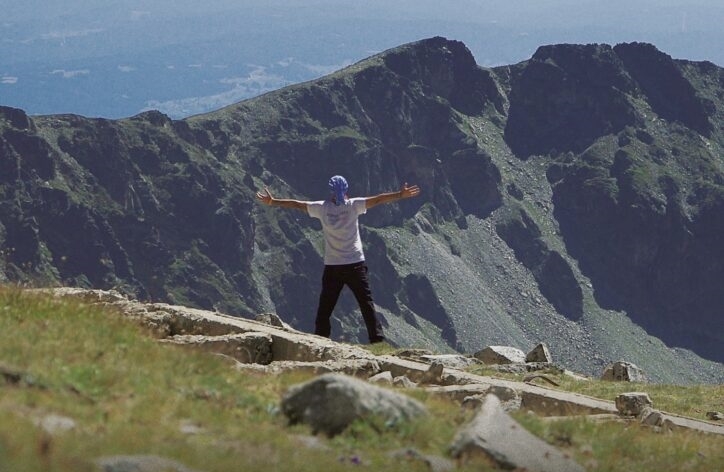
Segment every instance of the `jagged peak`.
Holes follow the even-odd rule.
[[[592,85],[612,86],[623,91],[630,91],[634,89],[634,84],[626,72],[624,64],[615,52],[613,47],[607,44],[557,44],[539,47],[532,57],[532,62],[544,62],[550,64],[554,64],[570,76],[581,80]]]
[[[713,128],[708,116],[713,112],[713,103],[699,97],[694,87],[681,71],[680,67],[671,56],[659,50],[651,44],[634,42],[617,44],[613,49],[624,65],[628,72],[638,84],[642,92],[646,95],[653,110],[660,116],[669,121],[678,121],[706,136],[710,134]]]
[[[32,122],[24,110],[16,108],[4,106],[0,106],[0,121],[7,121],[13,127],[19,129],[28,129],[33,127]]]
[[[611,45],[598,43],[582,44],[562,43],[560,44],[554,44],[539,46],[531,59],[538,60],[555,59],[573,55],[586,56],[608,55],[614,51]]]
[[[140,113],[130,118],[131,120],[136,121],[140,121],[147,122],[153,125],[158,126],[163,126],[171,123],[172,121],[167,115],[157,110],[149,110]]]
[[[463,42],[437,36],[409,43],[383,52],[371,59],[370,66],[383,66],[397,76],[412,82],[417,82],[434,94],[447,99],[454,108],[466,114],[476,114],[483,108],[486,102],[492,102],[498,110],[502,110],[504,100],[491,73],[477,64],[472,53]],[[359,74],[365,74],[364,70]]]
[[[444,69],[455,75],[474,72],[478,67],[471,52],[464,43],[439,36],[425,39],[403,45],[384,52],[380,56],[385,65],[396,74],[410,78],[424,80],[429,80],[431,74],[440,74]]]

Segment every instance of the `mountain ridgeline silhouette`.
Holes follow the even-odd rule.
[[[481,68],[463,43],[436,37],[391,49],[320,79],[289,87],[203,115],[175,121],[156,111],[120,120],[91,119],[72,115],[29,116],[19,109],[0,107],[0,276],[10,282],[118,289],[135,297],[218,310],[241,317],[272,310],[298,329],[311,331],[322,270],[322,246],[317,223],[301,213],[263,207],[255,203],[254,192],[267,185],[275,195],[311,200],[326,198],[326,180],[335,173],[347,176],[352,197],[394,190],[406,182],[420,185],[422,196],[374,209],[360,219],[374,293],[392,343],[471,352],[493,343],[526,347],[545,340],[562,363],[595,375],[608,361],[625,358],[639,365],[655,380],[684,382],[724,380],[724,329],[724,70],[711,63],[676,60],[648,44],[542,46],[528,61],[506,67]],[[355,300],[345,292],[334,316],[333,337],[357,342],[366,338]]]

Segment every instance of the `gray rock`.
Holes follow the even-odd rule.
[[[417,384],[413,382],[406,376],[402,375],[403,376],[398,376],[393,378],[393,385],[397,387],[406,388],[413,388],[417,386]]]
[[[263,313],[255,316],[255,321],[256,321],[277,327],[284,328],[286,327],[284,323],[278,315],[274,313]]]
[[[601,378],[602,380],[615,381],[643,382],[647,381],[643,371],[638,367],[635,364],[623,361],[618,361],[605,368]]]
[[[281,405],[282,411],[292,424],[301,423],[310,425],[314,433],[322,432],[330,436],[340,433],[354,421],[371,417],[380,417],[391,425],[427,414],[426,408],[420,403],[413,399],[390,390],[375,386],[361,380],[344,375],[331,373],[323,375],[304,383],[291,387],[283,397]]]
[[[462,404],[463,408],[477,409],[482,407],[488,395],[495,395],[500,401],[502,409],[507,412],[518,411],[521,407],[522,399],[516,391],[510,388],[501,386],[491,386],[486,393],[468,396],[463,399]]]
[[[392,385],[393,381],[392,375],[390,371],[385,371],[378,374],[374,375],[368,379],[369,382],[374,383]]]
[[[331,451],[332,449],[322,440],[318,436],[304,435],[295,435],[291,438],[299,445],[308,449],[314,449],[324,451]]]
[[[424,356],[429,355],[435,355],[432,351],[426,349],[416,348],[412,348],[408,349],[397,351],[393,354],[394,356],[406,359],[419,360]]]
[[[203,350],[229,356],[242,363],[249,363],[266,365],[271,363],[273,359],[272,346],[272,336],[265,333],[249,332],[251,333],[231,334],[215,336],[193,335],[177,335],[160,341],[168,343],[198,347]]]
[[[76,427],[76,422],[71,418],[55,414],[51,414],[34,420],[34,423],[46,432],[50,434],[56,434],[71,430]]]
[[[479,364],[479,360],[460,354],[444,354],[440,355],[424,355],[420,356],[420,360],[424,362],[428,362],[432,363],[436,362],[441,364],[445,367],[454,369],[463,370],[468,367]]]
[[[198,472],[194,469],[191,469],[180,463],[172,460],[157,456],[149,455],[130,455],[126,456],[115,456],[98,458],[95,462],[100,472]]]
[[[488,395],[479,411],[470,423],[458,431],[451,446],[452,456],[464,465],[474,457],[482,455],[492,461],[497,468],[523,470],[530,472],[583,472],[585,469],[564,453],[528,432],[502,409],[499,399],[494,395]]]
[[[455,464],[448,459],[438,456],[424,454],[414,449],[403,449],[390,452],[390,456],[401,461],[416,462],[421,462],[425,464],[431,472],[449,472],[455,470]]]
[[[590,378],[575,372],[566,369],[563,372],[564,375],[578,381],[588,381],[592,380]]]
[[[179,425],[179,431],[184,434],[190,435],[194,435],[201,434],[205,432],[204,428],[203,428],[196,423],[190,420],[182,420]]]
[[[663,425],[665,420],[664,416],[661,412],[650,407],[644,407],[641,412],[639,416],[642,424],[649,426],[659,427]]]
[[[503,364],[524,363],[526,356],[520,349],[508,346],[489,346],[473,354],[475,355],[472,356],[486,364]]]
[[[616,397],[615,402],[616,407],[620,414],[627,416],[635,416],[637,417],[641,415],[646,407],[653,407],[653,403],[648,394],[644,392],[629,392],[620,394]]]
[[[501,364],[491,365],[492,368],[500,372],[513,373],[522,373],[531,372],[546,371],[562,373],[560,368],[554,364],[548,363],[527,362],[523,363],[519,363]]]
[[[443,383],[442,379],[444,370],[444,366],[441,362],[433,361],[426,372],[421,376],[419,383],[426,384],[441,384]]]
[[[525,362],[546,363],[552,363],[553,361],[548,346],[544,343],[540,343],[532,349],[525,357]]]

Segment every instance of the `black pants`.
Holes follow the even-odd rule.
[[[343,265],[325,265],[322,281],[322,289],[319,300],[319,304],[315,324],[315,334],[330,338],[331,330],[330,318],[342,290],[345,284],[351,289],[359,305],[368,333],[370,343],[383,341],[384,337],[381,324],[377,318],[368,279],[368,270],[364,261],[358,263]]]

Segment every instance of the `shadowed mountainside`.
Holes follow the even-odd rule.
[[[643,367],[654,380],[676,382],[724,380],[722,313],[724,309],[724,153],[724,71],[713,64],[675,60],[648,44],[542,46],[528,62],[491,69],[480,68],[463,43],[434,37],[392,49],[318,80],[283,89],[207,114],[176,122],[155,111],[118,121],[63,115],[30,117],[18,109],[0,108],[0,272],[9,281],[120,289],[137,297],[220,310],[240,317],[271,310],[299,329],[311,331],[322,267],[322,245],[317,222],[301,213],[256,205],[253,193],[267,184],[275,195],[309,200],[326,198],[326,180],[335,173],[349,177],[352,197],[393,190],[405,182],[419,184],[422,197],[374,209],[360,219],[374,293],[392,343],[470,352],[495,343],[527,348],[542,340],[551,345],[556,358],[578,370],[596,373],[609,361],[624,358]],[[364,328],[352,295],[342,294],[332,330],[336,339],[362,340]]]

